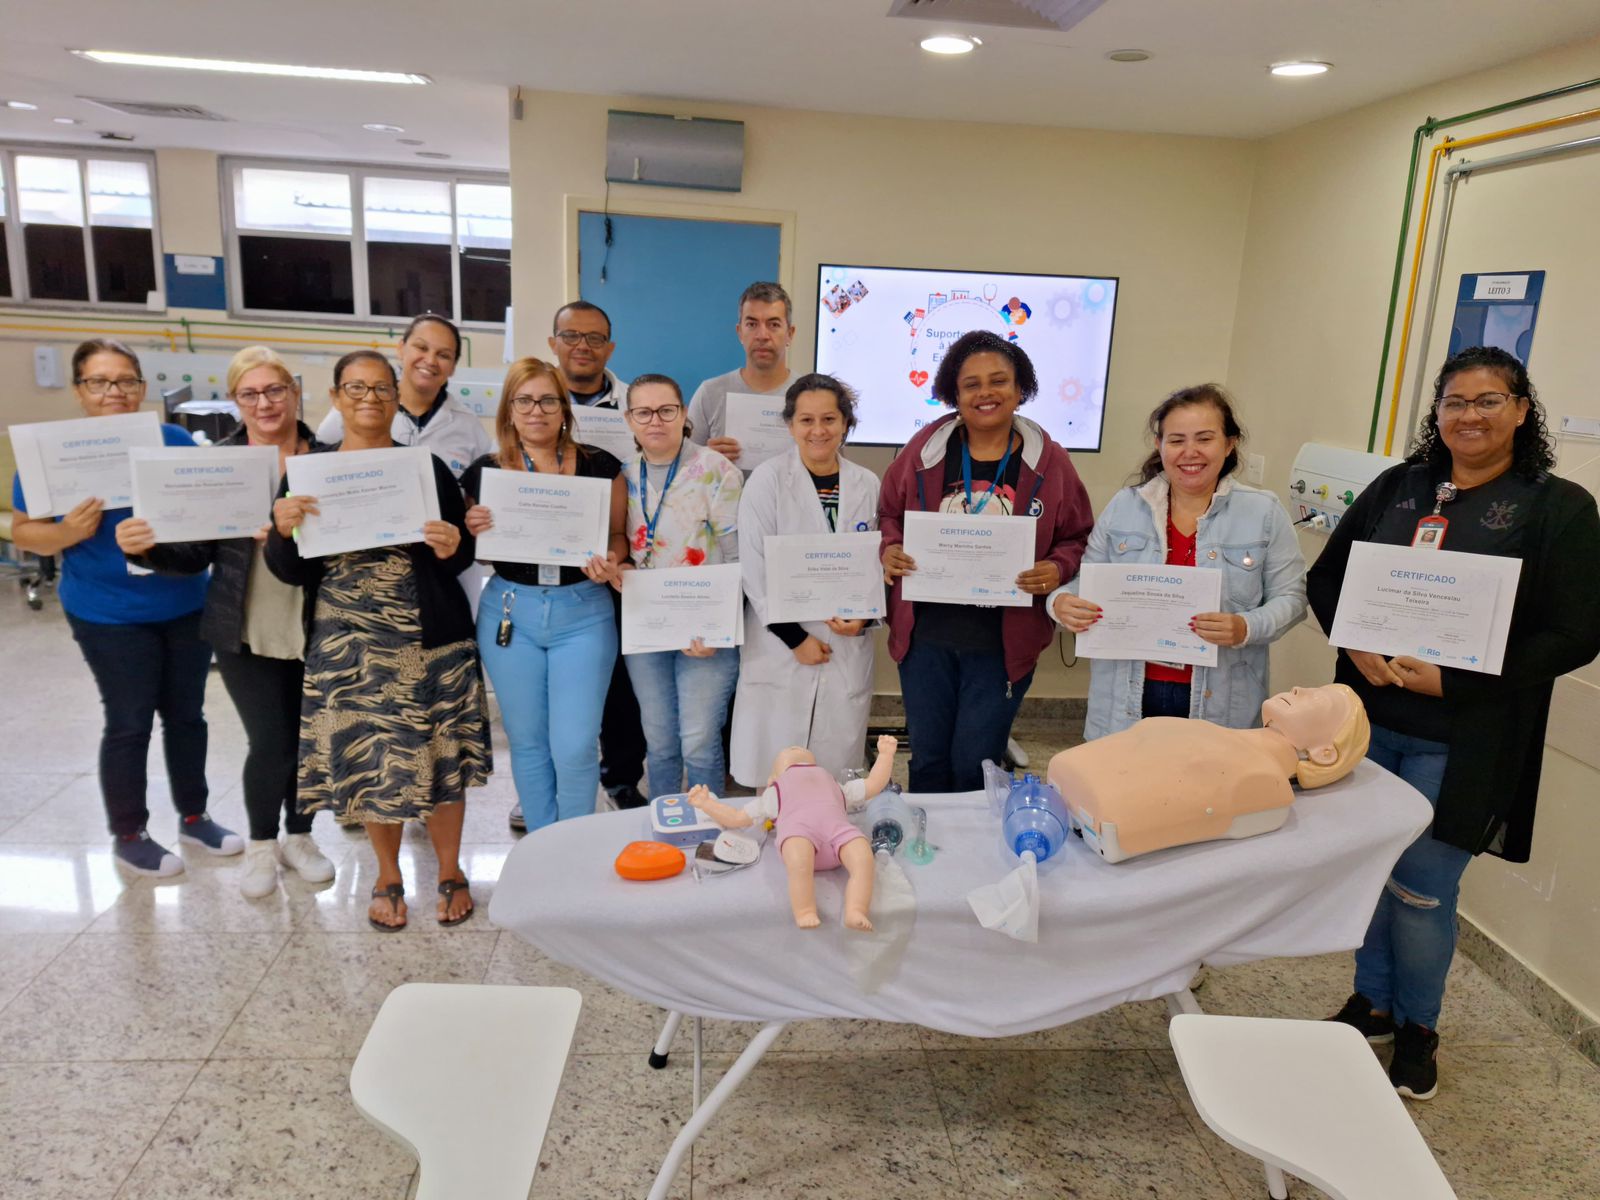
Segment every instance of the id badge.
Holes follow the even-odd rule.
[[[543,586],[560,586],[560,567],[556,565],[544,564],[538,564],[538,585]]]
[[[1432,550],[1440,549],[1449,523],[1447,518],[1437,514],[1419,518],[1411,547]]]

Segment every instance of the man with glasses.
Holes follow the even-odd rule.
[[[600,306],[580,299],[565,304],[555,312],[549,346],[556,358],[573,404],[620,410],[624,405],[627,385],[607,367],[615,348],[609,316]],[[637,786],[644,774],[646,744],[638,706],[624,658],[618,654],[605,702],[600,733],[601,759],[601,783],[617,808],[641,807],[648,802]],[[620,593],[610,589],[620,638]]]
[[[609,316],[598,305],[579,299],[562,306],[555,314],[552,335],[547,341],[557,360],[573,404],[616,409],[622,408],[627,386],[607,366],[615,348]]]
[[[739,461],[740,449],[737,440],[726,436],[726,411],[728,394],[783,395],[792,377],[786,357],[795,334],[791,300],[785,289],[776,282],[756,282],[748,286],[740,297],[736,333],[747,357],[743,367],[703,381],[691,398],[688,414],[691,425],[690,440],[725,455],[748,475],[749,469]]]

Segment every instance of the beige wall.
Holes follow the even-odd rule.
[[[1370,419],[1412,130],[1428,116],[1447,117],[1600,75],[1600,41],[1592,41],[1424,90],[1267,140],[1261,144],[1232,340],[1229,381],[1256,413],[1269,404],[1273,419],[1253,422],[1255,449],[1268,456],[1268,482],[1282,490],[1287,467],[1300,443],[1315,439],[1364,450]],[[1600,892],[1593,864],[1600,859],[1600,824],[1595,818],[1600,772],[1574,755],[1593,754],[1599,709],[1592,684],[1563,680],[1552,721],[1587,723],[1587,729],[1562,729],[1564,752],[1547,749],[1534,861],[1520,866],[1480,857],[1466,873],[1461,911],[1592,1016],[1600,1015]],[[1594,218],[1594,181],[1600,178],[1600,155],[1482,177],[1463,186],[1446,260],[1445,320],[1453,309],[1454,277],[1465,271],[1542,268],[1551,271],[1531,361],[1536,380],[1553,412],[1600,412],[1594,389],[1593,331],[1600,316],[1593,285],[1600,262]],[[1279,684],[1321,682],[1331,673],[1332,655],[1313,623],[1290,634],[1274,653],[1274,678]],[[1598,90],[1451,129],[1457,138],[1600,105]],[[1465,152],[1475,160],[1545,142],[1600,133],[1600,122]],[[1437,369],[1443,333],[1421,354],[1422,370]],[[1598,483],[1592,466],[1577,476],[1592,488]],[[1579,465],[1569,446],[1561,457],[1568,471]],[[1321,548],[1314,536],[1306,535],[1308,559]]]
[[[117,314],[0,306],[0,426],[79,415],[71,389],[40,389],[35,385],[32,355],[35,345],[56,346],[64,376],[74,346],[89,335],[116,336],[137,352],[185,347],[181,319],[227,323],[228,328],[203,328],[195,339],[195,349],[225,356],[245,344],[264,343],[278,349],[306,382],[306,414],[313,424],[326,412],[332,365],[339,355],[360,345],[391,346],[395,339],[379,327],[366,334],[319,330],[313,325],[299,331],[262,329],[245,322],[234,322],[222,311],[172,308],[163,312],[133,312],[126,315],[140,321],[117,320]],[[206,151],[157,149],[157,196],[163,253],[221,256],[224,252],[218,156]],[[500,335],[468,331],[475,365],[499,366],[503,342]],[[311,346],[295,339],[326,340],[331,344]]]
[[[1237,140],[1147,136],[1001,126],[963,125],[782,110],[674,103],[673,113],[740,119],[747,124],[744,187],[735,197],[613,184],[609,197],[614,210],[643,202],[677,212],[701,199],[724,215],[751,210],[788,215],[794,236],[783,248],[783,269],[799,313],[813,310],[819,261],[931,267],[965,265],[1005,271],[1119,275],[1120,279],[1104,453],[1074,457],[1098,509],[1142,459],[1141,420],[1160,397],[1179,385],[1225,376],[1256,149]],[[550,312],[569,297],[567,197],[602,194],[607,108],[661,108],[647,101],[525,91],[525,119],[511,125],[511,174],[518,234],[512,281],[519,344],[542,344]],[[1042,661],[1033,695],[1083,695],[1088,672],[1062,669],[1058,641]],[[802,319],[790,361],[805,370],[814,362],[810,322]],[[880,653],[879,690],[899,691],[893,668]],[[865,448],[857,457],[881,473],[890,455]]]

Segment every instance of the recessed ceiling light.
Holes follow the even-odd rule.
[[[330,80],[421,85],[432,82],[427,76],[409,72],[323,67],[172,56],[101,50],[71,50],[72,54],[102,63],[269,76],[287,76]]]
[[[412,146],[420,146],[425,144],[424,139],[410,138],[396,138],[397,144]]]
[[[1276,76],[1289,77],[1304,77],[1324,74],[1330,70],[1332,64],[1318,61],[1296,61],[1277,62],[1270,67],[1270,73]]]
[[[81,123],[78,119],[67,117],[55,117],[52,122],[61,125],[77,125]]]
[[[452,156],[447,153],[435,151],[417,151],[415,156],[431,159],[448,159]]]
[[[960,55],[969,53],[982,42],[978,38],[961,35],[936,35],[922,39],[919,43],[922,49],[931,53],[943,55]]]
[[[35,104],[19,100],[7,100],[5,103],[6,107],[17,110],[33,111],[39,107]]]
[[[1111,51],[1105,56],[1111,61],[1122,63],[1133,63],[1146,61],[1152,57],[1151,53],[1145,50],[1129,48]]]
[[[376,123],[366,123],[361,127],[365,130],[377,133],[388,133],[397,134],[405,132],[404,128],[392,124]]]

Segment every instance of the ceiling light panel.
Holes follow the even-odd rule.
[[[210,59],[103,50],[72,50],[73,54],[99,63],[266,76],[281,76],[339,81],[417,85],[425,85],[432,81],[426,76],[417,73]]]

